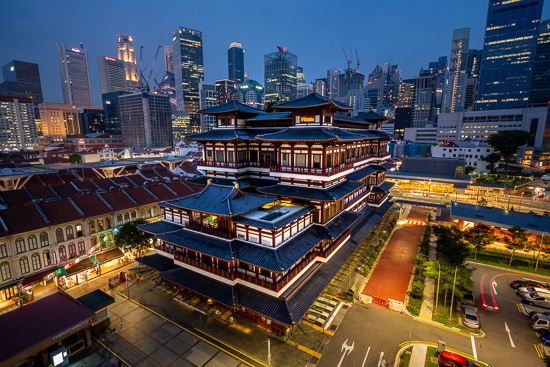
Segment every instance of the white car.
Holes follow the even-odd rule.
[[[475,307],[468,305],[463,305],[462,308],[462,322],[464,326],[474,329],[479,329],[480,325],[479,316]]]
[[[550,290],[544,288],[536,287],[518,287],[516,293],[519,297],[521,294],[525,294],[530,293],[534,291],[538,293],[540,297],[541,296],[546,297],[550,297]]]

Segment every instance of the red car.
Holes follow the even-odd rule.
[[[439,354],[439,366],[442,367],[479,367],[479,365],[471,362],[462,356],[458,354],[444,351]]]

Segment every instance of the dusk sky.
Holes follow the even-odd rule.
[[[96,55],[116,56],[117,34],[127,34],[133,36],[138,58],[140,46],[144,46],[143,65],[150,68],[157,45],[171,44],[172,31],[178,26],[202,30],[206,82],[213,84],[215,80],[227,78],[227,48],[232,41],[241,42],[245,51],[245,72],[263,85],[263,55],[276,51],[276,45],[283,45],[298,56],[298,65],[303,66],[307,81],[326,76],[327,69],[337,67],[345,69],[346,61],[341,49],[354,50],[353,61],[355,66],[355,48],[359,54],[361,72],[368,76],[376,64],[387,62],[400,65],[403,78],[411,78],[441,55],[449,55],[453,28],[472,27],[470,48],[482,48],[488,0],[440,0],[332,1],[320,0],[312,2],[283,0],[266,2],[245,0],[231,1],[97,1],[3,1],[0,6],[2,21],[0,25],[0,66],[14,59],[39,63],[45,102],[63,103],[55,44],[64,42],[77,48],[82,41],[88,52],[94,103],[97,107],[101,105]],[[153,76],[162,79],[164,62],[161,50]],[[550,11],[545,5],[542,20],[550,18]]]

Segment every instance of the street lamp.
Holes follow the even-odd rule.
[[[271,367],[271,359],[270,344],[270,340],[268,337],[266,340],[268,347],[268,367]]]
[[[510,207],[510,203],[511,195],[508,195],[508,200],[507,211],[509,211]]]
[[[454,297],[455,288],[457,272],[458,268],[457,266],[455,269],[455,271],[453,285],[452,295],[450,308],[449,319],[453,318],[452,317],[452,313]]]

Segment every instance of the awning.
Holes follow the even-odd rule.
[[[22,283],[23,286],[29,286],[37,283],[42,281],[44,277],[54,272],[56,270],[51,268],[49,269],[48,269],[32,275],[24,279]]]
[[[58,276],[63,276],[68,275],[68,274],[64,267],[57,267],[55,270],[55,275]]]
[[[67,275],[72,275],[80,272],[94,267],[96,265],[90,260],[92,257],[85,259],[67,269],[66,268]],[[95,257],[94,255],[94,259],[95,261]]]
[[[118,248],[117,248],[95,255],[99,264],[102,264],[111,260],[124,256],[123,252]]]
[[[159,271],[164,271],[173,270],[181,267],[175,264],[174,265],[174,260],[170,258],[163,256],[159,254],[155,254],[136,258],[136,261],[149,267]]]

